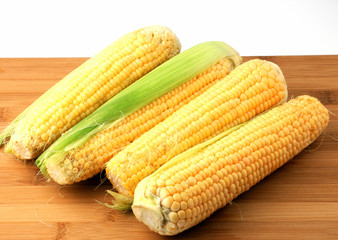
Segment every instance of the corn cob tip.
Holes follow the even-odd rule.
[[[178,54],[181,50],[181,43],[177,36],[176,35],[169,27],[160,25],[154,25],[141,29],[140,30],[148,29],[148,31],[153,31],[161,35],[166,35],[162,38],[164,39],[159,41],[162,43],[164,41],[173,40],[174,38],[171,55],[169,55],[169,59],[170,58]]]
[[[38,158],[38,153],[33,149],[28,147],[24,147],[22,143],[20,142],[16,142],[14,143],[10,141],[6,146],[5,148],[5,152],[9,154],[13,154],[17,157],[23,160],[28,160],[35,159],[37,156]]]
[[[229,57],[230,62],[231,60],[232,62],[235,67],[241,64],[243,60],[242,61],[242,57],[238,54],[234,54],[236,55],[231,55],[233,56]]]
[[[276,69],[277,73],[281,76],[281,80],[285,89],[285,94],[284,99],[282,99],[280,103],[278,105],[282,104],[286,102],[287,102],[288,96],[288,90],[287,85],[284,74],[283,73],[281,69],[277,64],[273,62],[267,61],[268,62]]]
[[[242,62],[242,58],[238,52],[233,48],[227,44],[223,42],[219,42],[220,45],[222,45],[222,48],[226,49],[226,54],[227,58],[231,61],[234,67],[235,67],[241,64]]]

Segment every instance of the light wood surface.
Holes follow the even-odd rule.
[[[331,120],[325,133],[314,143],[284,166],[245,193],[240,196],[229,205],[213,214],[210,218],[193,228],[171,239],[324,239],[338,239],[338,64],[338,56],[278,56],[276,57],[260,57],[279,64],[287,80],[290,98],[302,94],[309,94],[320,99],[331,112]],[[8,240],[27,239],[37,240],[58,239],[170,239],[153,233],[144,225],[138,222],[131,213],[115,213],[94,201],[110,202],[111,198],[104,191],[112,188],[108,181],[101,183],[102,175],[81,183],[62,187],[52,182],[46,182],[38,172],[38,168],[31,162],[23,163],[4,153],[1,147],[0,152],[0,239]],[[39,96],[69,72],[87,59],[81,58],[67,58],[63,59],[0,59],[0,131],[14,118]],[[244,60],[252,59],[247,56]]]

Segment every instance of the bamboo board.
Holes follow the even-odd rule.
[[[289,98],[302,94],[309,94],[320,99],[332,114],[328,129],[318,140],[284,166],[245,193],[234,200],[232,204],[216,212],[203,223],[171,239],[334,239],[338,239],[338,117],[333,114],[338,114],[338,56],[289,56],[259,57],[277,63],[282,69],[288,84]],[[23,163],[4,153],[1,147],[0,152],[0,239],[32,239],[36,240],[59,239],[168,239],[152,232],[144,225],[138,222],[131,213],[115,213],[94,201],[110,202],[111,198],[104,191],[112,188],[108,181],[101,182],[103,176],[97,176],[87,181],[69,186],[61,187],[54,183],[48,183],[38,173],[38,169],[33,162]],[[0,59],[0,131],[14,118],[45,91],[63,77],[86,60],[85,58],[33,59]],[[244,60],[253,59],[245,56]]]

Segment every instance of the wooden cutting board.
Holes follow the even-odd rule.
[[[275,62],[282,68],[288,84],[289,98],[302,94],[309,94],[320,99],[331,113],[331,120],[325,133],[314,143],[284,166],[245,193],[240,196],[227,206],[213,214],[210,218],[193,228],[171,239],[317,239],[338,239],[338,116],[338,56],[277,56],[275,57],[259,57]],[[0,238],[5,240],[30,239],[38,240],[59,239],[169,239],[153,233],[144,225],[136,220],[131,212],[116,213],[98,204],[94,201],[109,202],[112,198],[105,193],[105,189],[111,189],[109,182],[103,180],[104,176],[97,176],[90,180],[69,186],[60,186],[52,182],[46,182],[32,161],[23,163],[4,153],[2,148],[0,152]],[[22,111],[45,91],[63,77],[86,60],[85,58],[56,59],[0,59],[0,126],[1,130]],[[244,60],[252,59],[246,56]]]

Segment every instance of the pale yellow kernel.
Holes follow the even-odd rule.
[[[201,196],[202,200],[203,203],[207,202],[208,198],[205,192],[202,192]]]
[[[169,232],[173,232],[177,230],[177,225],[171,222],[168,222],[165,226],[166,230]]]
[[[257,66],[257,61],[253,60],[253,61],[248,62],[249,66],[251,69],[255,69]]]
[[[229,188],[229,191],[233,193],[236,191],[236,187],[235,184],[231,184]]]
[[[213,188],[213,194],[212,192],[213,195],[217,194],[221,191],[220,188],[220,184],[217,183],[213,185],[212,190]]]
[[[179,212],[178,210],[178,214],[177,212],[179,219],[185,219],[186,215],[186,214],[184,210],[180,210]]]
[[[272,67],[273,66],[269,66],[271,65],[267,62],[263,64],[262,67],[265,71],[270,72]]]
[[[130,178],[133,174],[133,173],[129,168],[126,172],[127,177]]]
[[[300,127],[300,123],[298,121],[294,121],[292,125],[293,125],[294,128],[299,128]]]
[[[252,163],[250,162],[249,158],[245,157],[242,159],[242,163],[243,161],[245,165],[248,166]]]
[[[230,165],[226,165],[224,168],[224,171],[225,169],[228,174],[231,173],[232,173],[232,169]],[[227,163],[229,164],[230,163],[231,165],[231,162]],[[228,159],[231,160],[231,158]]]
[[[285,135],[289,135],[290,133],[290,132],[289,128],[285,127],[283,130],[283,131]]]
[[[188,183],[189,182],[191,186],[196,184],[196,182],[197,182],[195,177],[190,176],[188,179]]]
[[[181,200],[181,195],[179,193],[175,193],[173,196],[174,201],[180,202]]]
[[[90,166],[89,162],[86,162],[84,165],[84,169],[86,170],[90,168]]]
[[[48,134],[44,133],[41,135],[41,139],[44,141],[47,141],[49,137]]]
[[[245,168],[244,170],[243,168],[242,173],[242,177],[245,178],[246,178],[248,174]]]
[[[172,212],[173,211],[176,212],[177,211],[181,208],[181,204],[179,202],[175,201],[174,200],[170,208]]]
[[[193,213],[192,208],[190,209],[191,208],[185,210],[185,215],[187,219],[191,218]]]
[[[185,223],[185,220],[182,219],[178,221],[177,224],[178,228],[180,228],[184,227]]]
[[[168,186],[174,186],[175,184],[175,182],[173,180],[169,179],[165,181],[165,185]]]
[[[269,88],[270,88],[274,87],[275,83],[274,79],[273,78],[269,78],[268,83]]]
[[[199,202],[198,199],[198,198],[199,197],[195,196],[191,199],[193,199],[194,205],[195,206],[197,206]]]
[[[206,186],[204,182],[198,182],[197,184],[200,188],[202,192],[204,192],[206,188]]]
[[[186,189],[185,191],[189,197],[192,197],[194,195],[192,189],[190,188]]]
[[[238,173],[234,173],[236,172],[232,173],[233,174],[228,176],[230,177],[231,175],[233,177],[233,181],[231,182],[237,182],[238,178]]]
[[[214,183],[218,183],[219,182],[219,178],[218,175],[214,174],[211,179],[212,179],[213,184]]]
[[[194,206],[194,202],[192,198],[188,199],[187,203],[189,208],[193,208]]]
[[[225,178],[220,180],[220,184],[221,184],[223,189],[228,188],[226,187],[230,186],[230,181],[226,176]]]
[[[182,192],[181,195],[181,199],[184,201],[188,201],[189,197],[187,193],[186,192]]]
[[[76,159],[73,163],[73,167],[77,168],[79,165],[78,161]]]
[[[161,205],[164,206],[164,207],[169,209],[173,203],[174,201],[172,196],[170,196],[161,201]]]
[[[182,181],[180,185],[183,187],[184,190],[188,189],[190,185],[189,184],[187,181],[183,181],[183,183]],[[175,186],[176,188],[176,185]]]
[[[242,167],[241,164],[237,163],[236,164],[237,171],[242,171]]]
[[[168,214],[169,220],[173,223],[177,223],[179,221],[179,217],[177,213],[175,212],[171,212]]]
[[[210,189],[206,189],[205,193],[207,197],[207,199],[211,199],[213,194],[214,194],[214,191],[212,187],[208,188]]]
[[[161,188],[160,193],[160,199],[162,200],[169,196],[170,196],[170,194],[168,190],[166,189],[168,188]]]
[[[175,184],[175,186],[174,186],[176,190],[177,193],[180,193],[184,191],[184,189],[182,185],[180,184]]]
[[[78,162],[81,167],[85,161],[83,158],[76,158],[78,159],[77,162]]]
[[[216,173],[218,178],[220,179],[218,181],[223,178],[223,174],[222,171],[218,170]]]
[[[189,207],[188,206],[187,202],[183,201],[180,203],[180,209],[185,210]]]

